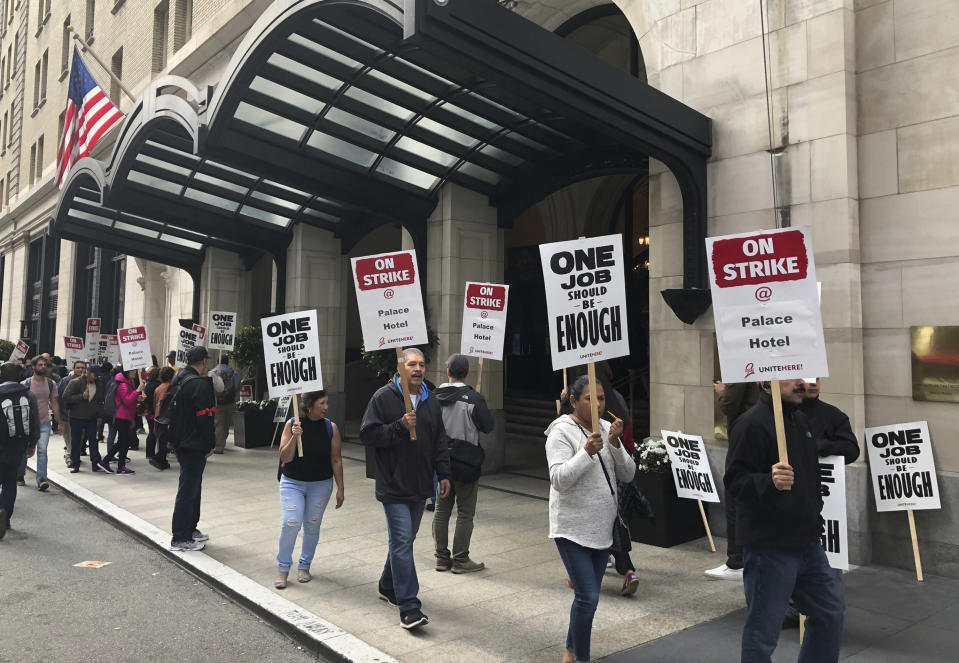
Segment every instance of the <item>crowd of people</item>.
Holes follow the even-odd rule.
[[[710,579],[742,581],[748,609],[742,640],[742,662],[770,662],[782,628],[790,625],[790,607],[808,616],[799,662],[837,661],[845,610],[840,574],[829,568],[820,540],[820,489],[818,457],[839,454],[852,463],[860,451],[846,414],[819,399],[819,381],[781,380],[781,398],[790,464],[779,461],[770,384],[717,385],[716,390],[729,421],[730,441],[724,477],[729,538],[726,564],[705,572]],[[238,375],[225,363],[209,371],[207,349],[195,346],[187,355],[187,367],[157,366],[142,372],[76,362],[68,373],[57,359],[41,354],[26,367],[11,361],[0,366],[0,539],[10,526],[18,484],[24,485],[26,459],[35,455],[37,490],[48,490],[47,454],[51,428],[58,425],[70,442],[65,458],[71,472],[79,472],[87,454],[91,471],[130,476],[128,450],[137,448],[142,416],[147,428],[146,453],[156,470],[168,469],[171,452],[181,468],[173,510],[171,550],[200,551],[209,537],[199,530],[202,478],[208,457],[223,450],[229,424],[220,418],[231,409],[240,385]],[[359,442],[372,449],[375,460],[375,496],[384,510],[389,550],[378,582],[378,597],[399,610],[400,626],[411,631],[429,623],[420,600],[413,546],[428,501],[436,500],[432,529],[436,572],[471,573],[486,567],[469,557],[483,453],[479,435],[493,431],[494,421],[483,396],[467,385],[468,363],[464,355],[452,355],[446,363],[448,382],[430,390],[425,380],[426,358],[418,348],[404,349],[401,370],[371,396],[360,425]],[[597,379],[594,405],[587,375],[575,379],[562,395],[564,410],[544,431],[550,483],[548,537],[554,540],[573,594],[563,663],[589,661],[592,624],[611,553],[624,580],[622,595],[633,595],[640,580],[617,531],[625,491],[635,472],[628,421],[614,414],[606,421],[608,401],[626,415],[607,379]],[[324,514],[331,500],[340,509],[345,498],[340,429],[327,418],[329,399],[323,391],[303,394],[299,410],[285,423],[279,447],[279,502],[281,513],[275,589],[287,588],[296,541],[302,531],[296,582],[309,583]],[[451,547],[448,527],[455,505],[457,518]],[[100,457],[104,421],[108,423],[106,454]]]

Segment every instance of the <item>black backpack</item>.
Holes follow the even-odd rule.
[[[116,398],[118,389],[116,380],[111,377],[109,383],[106,387],[103,408],[103,417],[105,421],[113,421],[115,417],[117,408]]]
[[[31,439],[31,406],[27,393],[28,389],[24,387],[22,391],[6,394],[0,400],[0,441],[10,444],[25,441]]]
[[[172,387],[162,402],[159,413],[156,418],[156,423],[160,424],[162,439],[170,449],[177,449],[186,432],[180,405],[180,396],[183,388],[187,383],[201,376],[194,374],[187,374]]]

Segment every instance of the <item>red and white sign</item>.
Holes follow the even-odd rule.
[[[355,288],[365,347],[369,351],[429,343],[415,251],[399,252],[352,258]]]
[[[29,350],[29,344],[22,340],[18,340],[18,341],[15,347],[12,351],[8,360],[9,361],[15,361],[22,358],[26,356],[26,355]]]
[[[75,363],[79,361],[86,362],[88,359],[84,347],[84,339],[80,337],[64,336],[65,358],[66,364],[71,371]]]
[[[145,369],[152,366],[152,359],[145,325],[117,330],[117,334],[124,371]]]
[[[252,385],[246,384],[241,386],[238,396],[238,401],[248,401],[252,400],[253,396]]]
[[[724,382],[748,382],[802,378],[806,376],[826,377],[828,372],[811,238],[808,228],[786,228],[777,230],[746,233],[706,239],[712,299],[722,378]]]
[[[505,334],[508,294],[509,286],[497,284],[466,282],[465,292],[461,342],[461,353],[465,355],[498,360],[502,359]]]
[[[195,323],[192,326],[192,331],[197,332],[199,336],[198,341],[201,346],[204,342],[207,328]]]
[[[85,341],[85,348],[88,354],[86,358],[90,361],[97,361],[100,338],[101,326],[101,318],[89,318],[86,320]]]

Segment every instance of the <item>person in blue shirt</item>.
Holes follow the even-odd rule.
[[[223,354],[220,363],[213,372],[223,381],[223,389],[216,394],[217,404],[217,411],[215,417],[215,454],[223,454],[233,415],[237,395],[240,390],[240,374],[229,365],[230,358],[229,354]]]

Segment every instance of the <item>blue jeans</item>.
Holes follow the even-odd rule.
[[[423,501],[414,503],[384,503],[389,541],[389,554],[379,581],[379,589],[394,592],[401,613],[420,609],[422,604],[417,597],[419,588],[413,556],[413,545],[425,508]]]
[[[52,427],[51,422],[48,422],[40,424],[40,433],[36,451],[36,477],[38,486],[47,479],[47,468],[48,462],[47,449]],[[27,465],[27,458],[24,453],[18,472],[18,480],[25,477]]]
[[[309,570],[319,538],[322,519],[333,489],[333,478],[317,481],[300,481],[281,476],[279,488],[282,512],[282,519],[277,560],[279,573],[288,573],[292,565],[292,558],[297,536],[302,527],[303,533],[302,548],[298,563],[298,570]]]
[[[585,547],[564,538],[556,538],[555,542],[574,590],[574,599],[571,608],[566,644],[567,650],[573,652],[577,661],[589,661],[592,623],[599,599],[599,594],[609,555],[609,549],[594,549]]]
[[[806,615],[805,634],[797,663],[832,663],[838,660],[845,615],[844,599],[834,573],[830,567],[821,544],[817,543],[800,549],[744,547],[744,585],[747,604],[747,616],[742,638],[742,663],[768,663],[777,645],[784,617],[791,595],[800,612]]]

